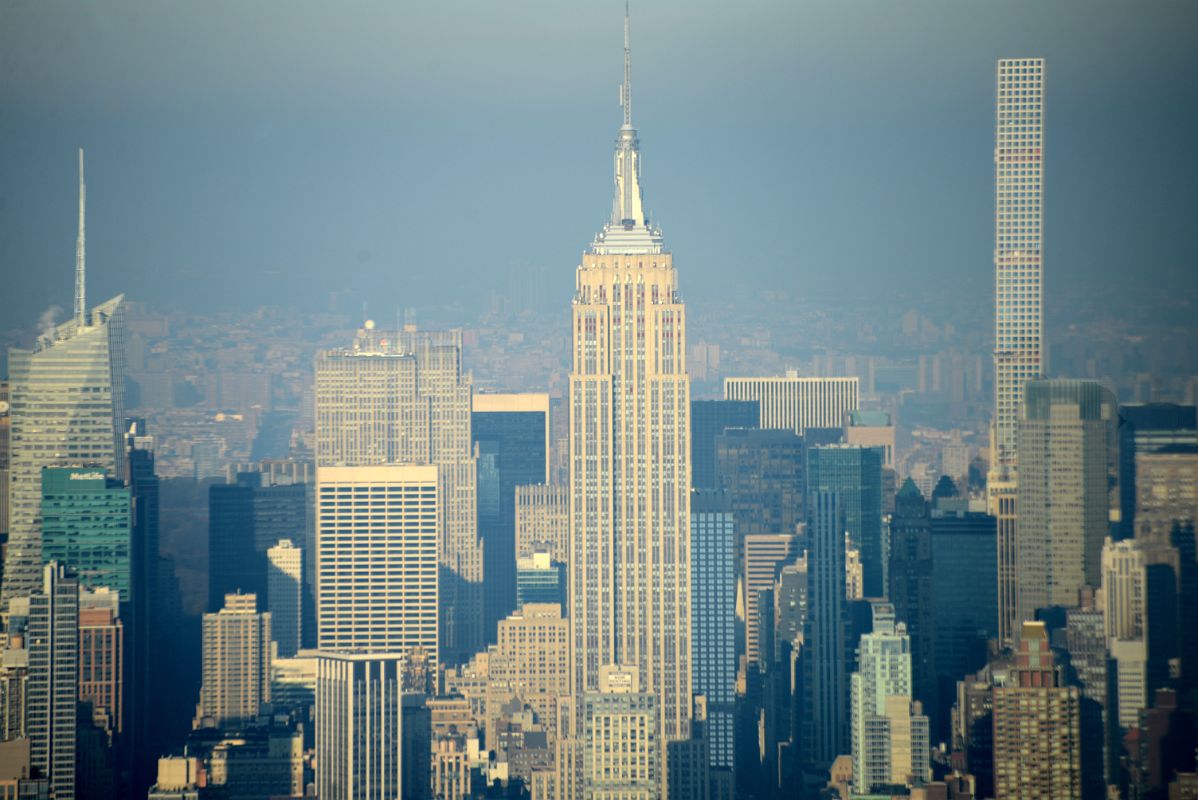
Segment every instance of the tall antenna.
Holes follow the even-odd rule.
[[[84,178],[84,150],[79,148],[79,206],[76,260],[74,315],[77,327],[83,327],[86,314],[85,283],[85,220],[86,188]]]
[[[628,2],[626,1],[626,10],[624,22],[624,82],[622,88],[621,98],[624,114],[624,128],[631,128],[632,103],[631,98],[631,71],[630,48],[630,27]]]

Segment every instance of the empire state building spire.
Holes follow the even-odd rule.
[[[632,124],[632,96],[630,26],[627,5],[624,24],[624,78],[620,93],[620,103],[623,109],[623,123],[618,132],[614,157],[615,191],[611,220],[599,238],[611,246],[620,246],[615,240],[626,246],[632,246],[631,238],[640,239],[639,247],[652,247],[653,232],[649,228],[649,220],[645,217],[640,180],[640,166],[639,143],[636,130]]]

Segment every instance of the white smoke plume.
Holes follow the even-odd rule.
[[[57,318],[63,313],[63,309],[57,305],[52,305],[41,313],[38,319],[37,325],[42,337],[53,340]]]

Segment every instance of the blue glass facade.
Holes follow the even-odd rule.
[[[710,490],[718,488],[716,438],[721,435],[729,428],[759,428],[759,403],[754,400],[696,400],[691,403],[692,453],[692,487],[697,490]]]
[[[472,439],[478,450],[477,482],[478,532],[484,543],[484,638],[489,644],[496,640],[498,622],[513,611],[517,604],[517,586],[515,540],[515,486],[545,483],[547,451],[547,411],[479,411],[472,412]]]
[[[714,769],[732,769],[734,761],[735,692],[737,661],[735,642],[736,612],[736,558],[733,517],[728,497],[723,492],[697,491],[691,494],[691,598],[693,690],[707,699],[710,766]]]
[[[59,562],[77,576],[81,585],[89,589],[106,587],[119,592],[122,602],[128,602],[131,595],[131,540],[132,518],[130,490],[119,481],[109,478],[102,468],[47,468],[42,471],[42,563]]]

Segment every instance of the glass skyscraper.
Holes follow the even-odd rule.
[[[45,562],[56,561],[71,570],[81,585],[89,589],[108,588],[118,592],[122,603],[130,602],[132,585],[131,566],[131,544],[132,522],[131,494],[122,481],[109,477],[101,469],[73,467],[69,468],[48,468],[42,471],[42,555]]]
[[[44,332],[31,350],[9,349],[11,421],[10,467],[11,473],[10,527],[2,593],[3,601],[30,593],[38,588],[42,563],[41,472],[47,466],[93,465],[112,477],[124,477],[123,413],[124,397],[124,324],[123,297],[117,297],[92,309],[89,313]]]
[[[732,770],[734,765],[734,732],[737,659],[736,650],[736,551],[732,511],[726,494],[716,491],[697,491],[692,494],[691,514],[692,640],[692,662],[694,666],[694,692],[707,697],[707,728],[711,770]]]
[[[716,438],[721,435],[729,428],[759,428],[759,406],[756,400],[694,400],[691,405],[692,438],[691,442],[692,464],[692,487],[697,490],[709,490],[718,488]]]
[[[498,622],[516,608],[515,486],[548,483],[549,399],[548,394],[474,394],[472,402],[472,439],[478,450],[478,530],[484,544],[484,637],[487,644],[495,641]]]
[[[853,547],[859,550],[862,563],[864,596],[868,598],[878,598],[886,595],[885,569],[887,553],[883,538],[881,497],[883,453],[882,448],[847,445],[832,445],[808,449],[807,459],[807,485],[809,494],[817,492],[835,493],[838,497],[845,527]]]

